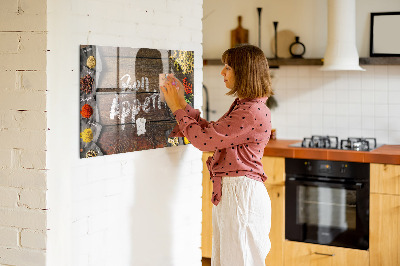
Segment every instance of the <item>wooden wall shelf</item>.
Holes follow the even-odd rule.
[[[268,60],[270,67],[276,67],[290,65],[323,65],[322,59],[320,58],[279,58],[277,59],[273,58],[269,58]]]
[[[279,58],[277,59],[273,58],[269,58],[268,61],[271,68],[276,68],[280,66],[309,65],[323,65],[323,58]],[[400,65],[400,57],[368,57],[359,59],[360,65]],[[222,65],[221,59],[204,59],[203,62],[204,66]]]
[[[272,58],[268,58],[268,62],[270,67],[278,67],[282,65],[322,65],[322,59],[320,58],[277,58],[279,59]],[[204,65],[222,65],[222,63],[220,59],[204,59],[203,62]]]
[[[360,58],[360,61],[359,61],[361,65],[400,65],[400,57],[368,57],[366,58]]]

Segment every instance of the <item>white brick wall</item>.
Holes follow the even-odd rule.
[[[201,104],[202,62],[201,32],[202,0],[174,0],[130,1],[126,0],[81,2],[77,0],[61,1],[25,1],[5,0],[0,3],[0,80],[0,213],[0,265],[7,265],[177,265],[200,265],[201,179],[201,153],[189,146],[132,153],[85,160],[78,160],[78,76],[79,44],[87,44],[172,49],[195,50],[195,101],[198,108]],[[163,162],[154,167],[154,162]]]
[[[19,244],[19,230],[15,228],[0,227],[0,247],[12,247],[17,248]]]
[[[46,249],[46,231],[35,230],[23,229],[21,232],[21,246],[26,248],[37,249],[42,249],[42,250]]]
[[[201,153],[191,146],[151,150],[86,159],[79,159],[78,153],[79,145],[79,45],[86,44],[127,47],[195,50],[195,103],[197,107],[201,106],[202,66],[202,0],[126,0],[104,1],[55,0],[48,2],[48,29],[47,78],[48,96],[47,103],[48,117],[47,152],[48,184],[47,203],[48,213],[47,265],[67,266],[74,265],[116,265],[120,266],[141,265],[174,265],[201,265],[201,165]]]
[[[45,265],[46,218],[46,163],[46,65],[46,0],[32,2],[26,1],[5,0],[0,3],[0,95],[0,265]]]

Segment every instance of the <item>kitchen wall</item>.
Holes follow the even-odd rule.
[[[201,265],[201,191],[202,172],[201,153],[191,146],[175,147],[84,159],[79,159],[79,44],[128,47],[195,50],[195,107],[201,106],[202,62],[202,0],[156,0],[140,1],[118,0],[93,0],[89,1],[69,0],[48,0],[47,23],[48,36],[47,43],[47,86],[48,90],[47,105],[48,122],[47,147],[47,190],[48,226],[47,265],[67,266],[92,265]]]
[[[47,227],[46,194],[46,132],[47,128],[46,95],[46,0],[37,0],[34,5],[27,1],[1,1],[0,6],[0,128],[0,265],[44,265],[46,258],[46,231]]]
[[[274,91],[279,106],[272,111],[272,122],[277,131],[277,138],[298,139],[315,134],[336,135],[340,138],[355,137],[376,137],[379,143],[400,144],[400,66],[382,65],[365,65],[366,72],[341,71],[335,72],[321,72],[318,66],[282,66],[278,69],[272,69]],[[243,27],[249,29],[250,33],[249,43],[258,45],[258,18],[257,7],[262,7],[261,47],[268,58],[274,55],[272,47],[274,35],[272,21],[279,21],[278,31],[282,31],[281,36],[288,36],[288,32],[299,36],[306,47],[305,58],[323,58],[325,50],[327,35],[327,1],[310,0],[304,1],[255,1],[251,2],[231,1],[216,1],[204,0],[203,38],[204,58],[219,58],[223,51],[230,47],[230,30],[237,27],[237,16],[243,15]],[[379,2],[370,0],[366,1],[356,0],[356,33],[357,47],[360,57],[369,57],[369,26],[370,12],[400,11],[400,1],[386,0]],[[208,88],[210,96],[210,109],[215,112],[210,114],[210,120],[217,120],[230,105],[233,99],[224,95],[227,92],[220,74],[221,66],[204,66],[204,85]],[[278,54],[281,49],[278,45]],[[226,7],[232,6],[231,10]]]

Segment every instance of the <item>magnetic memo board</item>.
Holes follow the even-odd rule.
[[[166,73],[172,73],[185,85],[185,99],[192,107],[194,103],[193,95],[194,71],[194,51],[118,47],[87,45],[80,45],[80,157],[84,158],[180,145],[188,143],[186,139],[180,138],[169,138],[172,129],[176,126],[176,122],[166,103],[161,101],[159,87],[159,74]]]

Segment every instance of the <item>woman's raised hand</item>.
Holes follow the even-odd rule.
[[[168,76],[165,83],[164,82],[164,86],[160,88],[164,94],[165,100],[172,112],[174,112],[179,109],[183,109],[185,108],[187,103],[186,102],[184,97],[184,93],[185,93],[183,84],[176,78],[172,76]]]

